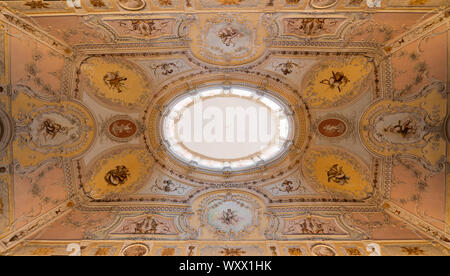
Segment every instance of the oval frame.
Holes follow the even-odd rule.
[[[124,142],[128,142],[132,140],[142,132],[142,127],[138,124],[136,120],[131,117],[127,115],[115,115],[107,120],[102,126],[103,133],[104,132],[107,136],[107,137],[114,141],[124,143]],[[135,132],[131,135],[127,137],[118,137],[114,135],[110,132],[110,126],[116,121],[118,121],[121,120],[129,121],[134,124],[136,128]]]
[[[121,3],[121,0],[116,0],[117,4],[122,8],[126,10],[133,11],[137,11],[142,9],[145,8],[146,4],[147,3],[143,0],[136,0],[139,1],[142,3],[139,7],[135,8],[132,8],[128,7]]]
[[[289,174],[298,169],[300,165],[301,155],[305,153],[312,138],[311,128],[311,115],[305,101],[297,91],[287,84],[258,76],[246,76],[236,73],[230,73],[229,78],[214,72],[210,74],[193,74],[188,86],[184,78],[174,80],[160,90],[149,104],[145,112],[145,129],[143,138],[147,148],[160,169],[169,175],[182,181],[185,180],[200,185],[227,185],[232,181],[241,185],[261,183],[271,180],[281,179],[285,174]],[[243,171],[206,171],[191,165],[187,165],[172,158],[164,145],[160,132],[160,120],[165,106],[178,96],[194,90],[213,85],[218,86],[228,86],[232,85],[252,88],[265,93],[269,91],[283,100],[293,113],[294,124],[293,129],[295,133],[290,147],[280,159],[270,163],[265,163],[256,168]]]
[[[319,6],[315,4],[314,5],[315,0],[311,0],[310,3],[311,6],[316,9],[325,9],[330,8],[336,5],[338,1],[336,0],[334,0],[334,2],[330,4],[323,6]]]
[[[149,247],[146,245],[142,243],[135,243],[128,245],[122,249],[121,254],[123,256],[128,256],[126,255],[125,255],[127,250],[128,250],[134,247],[140,247],[145,249],[145,253],[142,255],[138,255],[141,256],[146,256],[150,251]]]
[[[236,172],[246,171],[255,169],[263,165],[276,162],[286,155],[286,153],[293,142],[295,134],[295,121],[292,117],[293,113],[282,98],[271,92],[266,91],[264,92],[252,87],[240,85],[223,86],[217,85],[213,85],[200,88],[196,88],[195,90],[183,93],[170,100],[164,107],[164,111],[158,122],[160,132],[159,134],[163,141],[167,151],[171,157],[187,166],[193,165],[193,164],[182,158],[178,153],[171,150],[171,144],[167,141],[165,132],[166,128],[166,118],[171,114],[169,114],[177,104],[190,97],[206,92],[217,89],[222,89],[222,92],[229,90],[231,91],[234,88],[243,90],[252,93],[252,95],[259,95],[276,103],[284,112],[285,116],[288,121],[289,128],[287,136],[283,145],[277,153],[261,163],[257,162],[256,164],[245,167],[232,168],[231,167],[224,167],[221,169],[216,169],[211,167],[207,167],[199,164],[195,164],[196,167],[206,172],[221,173],[225,171]],[[215,158],[206,159],[205,156],[198,155],[207,160],[214,160]],[[231,159],[223,162],[240,162],[238,161],[231,161]],[[249,155],[255,155],[257,152]]]

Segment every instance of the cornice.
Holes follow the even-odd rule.
[[[73,199],[69,198],[44,214],[41,215],[25,225],[15,230],[0,240],[0,253],[10,249],[23,241],[38,231],[42,229],[57,219],[63,216],[72,210],[74,205],[72,200]]]
[[[70,46],[62,42],[51,36],[42,29],[27,21],[21,18],[17,13],[10,10],[9,8],[0,6],[0,21],[4,22],[9,25],[12,26],[29,35],[38,41],[43,43],[60,54],[66,57],[72,57],[73,52]]]
[[[385,211],[391,215],[410,225],[433,240],[437,242],[445,248],[450,249],[450,235],[434,226],[422,219],[400,207],[400,206],[391,200],[386,200],[382,205]]]

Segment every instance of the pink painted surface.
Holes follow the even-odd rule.
[[[16,35],[10,38],[11,64],[11,81],[13,85],[21,84],[29,87],[34,91],[40,94],[48,95],[55,94],[59,94],[61,89],[61,82],[63,74],[64,57],[45,45],[32,39],[28,36],[24,35],[12,29],[12,33]]]
[[[82,18],[78,16],[43,16],[41,17],[34,17],[33,22],[38,25],[45,30],[45,31],[61,41],[62,41],[70,45],[82,44],[105,43],[110,42],[108,36],[101,32],[99,28],[92,27],[84,23]]]
[[[393,88],[397,91],[403,91],[406,87],[411,86],[409,90],[401,93],[405,96],[412,95],[420,91],[426,85],[433,81],[437,80],[445,82],[447,74],[447,49],[446,44],[447,36],[444,25],[433,32],[438,35],[432,35],[425,39],[415,41],[393,54],[392,58],[393,76]]]
[[[62,168],[55,167],[50,164],[43,166],[34,172],[24,175],[14,174],[14,208],[15,220],[17,220],[16,229],[38,216],[43,214],[55,207],[67,198],[67,193],[65,183],[64,172]]]
[[[428,172],[416,164],[412,165],[415,170],[422,175],[418,178],[416,177],[414,172],[399,164],[393,167],[393,184],[391,188],[391,198],[400,205],[399,206],[439,228],[443,230],[445,226],[445,184],[445,173],[443,172],[435,174]],[[428,174],[430,176],[425,179],[424,176]]]
[[[114,214],[107,212],[85,212],[74,209],[67,214],[45,227],[36,237],[37,240],[60,240],[83,239],[87,238],[87,235],[95,228],[111,223],[114,218]]]
[[[424,237],[420,235],[409,226],[395,218],[389,215],[378,212],[379,213],[352,213],[351,217],[355,224],[353,225],[366,231],[371,234],[371,239],[378,240],[395,240],[397,239],[402,240],[406,240],[423,239]]]
[[[379,13],[373,15],[372,19],[358,26],[354,29],[345,33],[345,38],[354,41],[371,41],[381,43],[385,43],[405,32],[423,21],[423,19],[429,17],[422,13],[395,13],[395,16],[391,13]]]

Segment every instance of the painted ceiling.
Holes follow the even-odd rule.
[[[450,10],[447,0],[90,0],[68,1],[0,1],[0,255],[238,255],[372,255],[450,255],[450,176],[448,162],[449,125],[448,121]],[[248,171],[209,172],[176,160],[161,137],[161,119],[169,102],[184,93],[209,86],[229,87],[235,84],[279,96],[292,112],[295,135],[282,158]]]

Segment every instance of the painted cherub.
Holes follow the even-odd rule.
[[[227,211],[224,210],[223,213],[223,217],[222,215],[221,220],[224,224],[231,225],[237,223],[239,220],[235,212],[236,211],[230,210],[232,209],[227,209]]]
[[[329,87],[333,89],[336,87],[338,88],[339,92],[341,92],[341,85],[342,87],[345,86],[350,80],[341,72],[336,72],[332,71],[332,77],[328,78],[330,79],[325,79],[321,81],[320,82],[320,83],[328,85]]]
[[[103,79],[105,84],[111,89],[116,89],[118,93],[121,93],[124,86],[124,83],[122,83],[128,79],[125,77],[121,77],[118,71],[115,72],[109,72],[105,75]]]
[[[401,135],[403,138],[407,138],[407,137],[416,133],[416,126],[413,121],[408,119],[403,122],[400,119],[396,125],[392,125],[384,129],[385,132],[390,132]]]
[[[236,38],[240,37],[241,35],[239,31],[231,27],[227,27],[219,31],[218,35],[219,37],[226,46],[230,46],[230,45],[234,44],[233,41]]]
[[[46,141],[49,136],[51,138],[49,139],[54,139],[59,133],[66,134],[68,134],[67,133],[69,129],[57,123],[50,119],[45,119],[41,124],[39,131],[44,133],[44,138]]]
[[[338,184],[343,185],[348,183],[348,180],[350,180],[350,177],[346,176],[343,170],[343,168],[342,166],[338,166],[338,164],[334,164],[327,173],[328,178],[328,182],[332,181]]]

